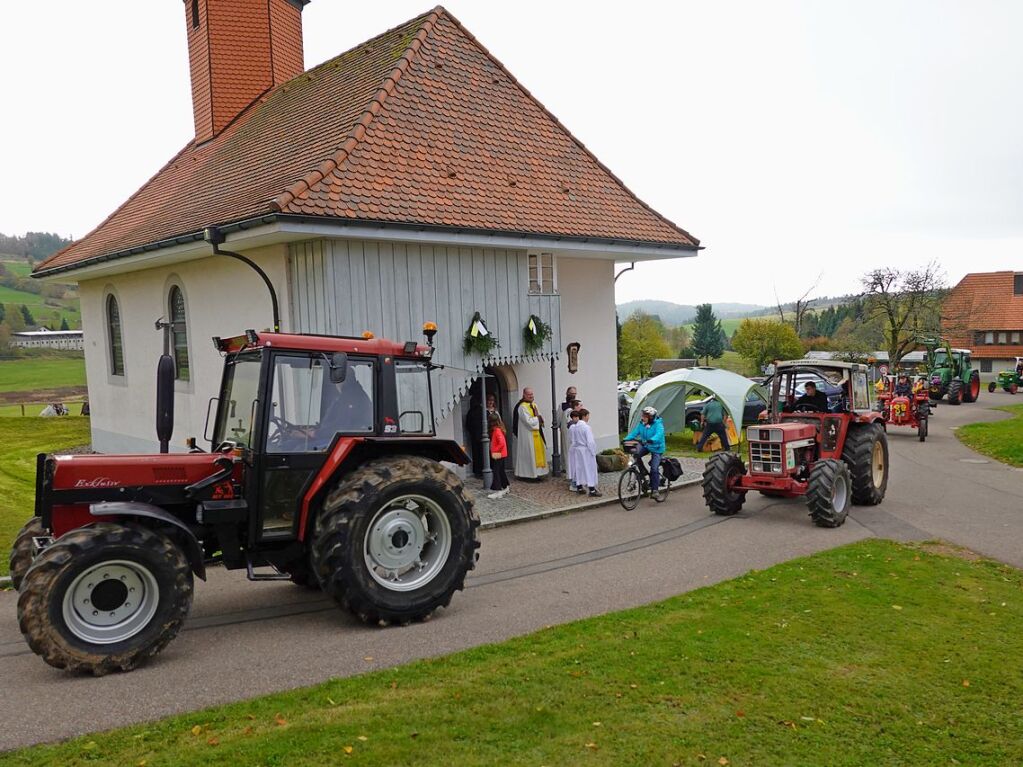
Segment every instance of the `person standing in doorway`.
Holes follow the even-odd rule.
[[[603,495],[597,490],[598,478],[596,456],[596,442],[588,422],[590,413],[584,408],[578,411],[579,420],[575,422],[569,432],[570,445],[569,450],[569,462],[571,473],[579,493],[586,493],[592,497],[599,497]]]
[[[702,451],[704,445],[711,435],[718,434],[723,450],[728,451],[730,447],[724,420],[724,409],[719,400],[715,397],[705,404],[701,417],[703,424],[703,432],[696,446],[697,453]]]
[[[486,405],[488,424],[490,416],[496,416],[501,423],[502,429],[505,429],[504,423],[499,411],[497,410],[496,395],[488,392],[486,400]]]
[[[534,392],[529,386],[523,389],[522,397],[516,405],[513,417],[512,431],[515,437],[514,454],[514,473],[516,477],[527,479],[540,479],[546,476],[549,472],[543,429],[544,421],[534,401]]]
[[[497,412],[488,415],[488,426],[490,439],[491,465],[493,476],[491,488],[494,492],[487,496],[491,499],[500,499],[508,493],[510,484],[507,475],[505,466],[508,455],[508,451],[504,425]]]

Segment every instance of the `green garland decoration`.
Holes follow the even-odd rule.
[[[539,317],[531,314],[523,330],[523,337],[526,350],[532,352],[541,349],[546,341],[552,337],[552,328]]]
[[[489,330],[478,310],[473,316],[468,328],[465,332],[463,346],[465,353],[477,353],[483,356],[488,355],[494,348],[498,348],[500,345],[497,339]]]

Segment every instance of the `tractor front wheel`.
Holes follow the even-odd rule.
[[[997,387],[996,383],[993,381],[988,384],[988,391],[989,393],[993,393],[995,392]]]
[[[425,620],[439,607],[447,607],[455,591],[463,589],[467,572],[474,568],[477,557],[479,518],[465,494],[460,480],[436,461],[414,456],[393,456],[370,461],[344,478],[325,500],[311,554],[315,575],[325,592],[365,623],[385,624]]]
[[[99,523],[68,532],[41,552],[23,578],[18,601],[19,626],[31,649],[53,667],[101,675],[118,669],[127,671],[161,651],[177,634],[192,604],[193,576],[184,552],[167,537],[142,527],[112,523]]]
[[[843,461],[832,459],[825,459],[814,464],[810,472],[807,488],[806,501],[813,522],[819,527],[836,528],[842,525],[846,520],[851,499],[852,482],[848,466]]]
[[[1018,384],[1014,382],[1010,385],[1009,389],[1009,393],[1013,395],[1017,394],[1018,388]]]
[[[948,404],[957,406],[960,405],[963,399],[963,384],[962,380],[957,378],[958,379],[953,379],[949,385],[947,394]]]
[[[918,425],[918,437],[920,442],[925,442],[926,438],[928,434],[928,418],[926,416],[919,418]]]
[[[9,570],[14,590],[20,590],[20,586],[25,574],[31,565],[35,554],[33,539],[46,534],[39,517],[32,517],[21,529],[15,539],[9,558]]]
[[[745,473],[745,466],[738,456],[730,452],[718,452],[708,460],[703,476],[702,486],[706,504],[714,514],[726,516],[734,515],[740,511],[746,498],[746,491],[734,489],[734,485]]]
[[[877,505],[883,500],[887,486],[889,470],[889,454],[887,440],[883,428],[878,424],[861,425],[850,425],[841,457],[848,466],[852,483],[852,502],[859,505]]]

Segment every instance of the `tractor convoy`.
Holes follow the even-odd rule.
[[[147,455],[39,455],[37,462],[35,514],[18,536],[11,555],[11,577],[18,591],[19,625],[31,649],[53,667],[103,674],[113,670],[129,670],[160,651],[176,636],[190,609],[194,578],[204,579],[210,563],[246,570],[250,580],[284,579],[321,589],[364,622],[383,625],[423,620],[460,590],[477,559],[479,519],[458,477],[440,462],[465,465],[469,458],[457,443],[435,437],[431,390],[434,324],[425,324],[426,345],[377,339],[255,332],[213,341],[225,360],[208,454],[191,443],[191,452]]]

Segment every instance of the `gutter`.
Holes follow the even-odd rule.
[[[588,237],[435,225],[365,220],[353,220],[301,215],[279,214],[268,214],[214,227],[222,234],[226,235],[274,224],[282,225],[293,224],[329,229],[354,230],[362,234],[374,233],[383,240],[389,232],[408,234],[419,233],[438,243],[446,238],[458,239],[467,238],[500,239],[506,238],[539,245],[563,245],[592,246],[594,250],[608,249],[621,250],[624,258],[635,252],[664,253],[667,258],[694,256],[704,248],[700,245],[684,246],[669,243],[596,237]],[[167,248],[204,241],[207,228],[60,266],[34,271],[31,276],[38,279],[77,270],[81,268]]]

